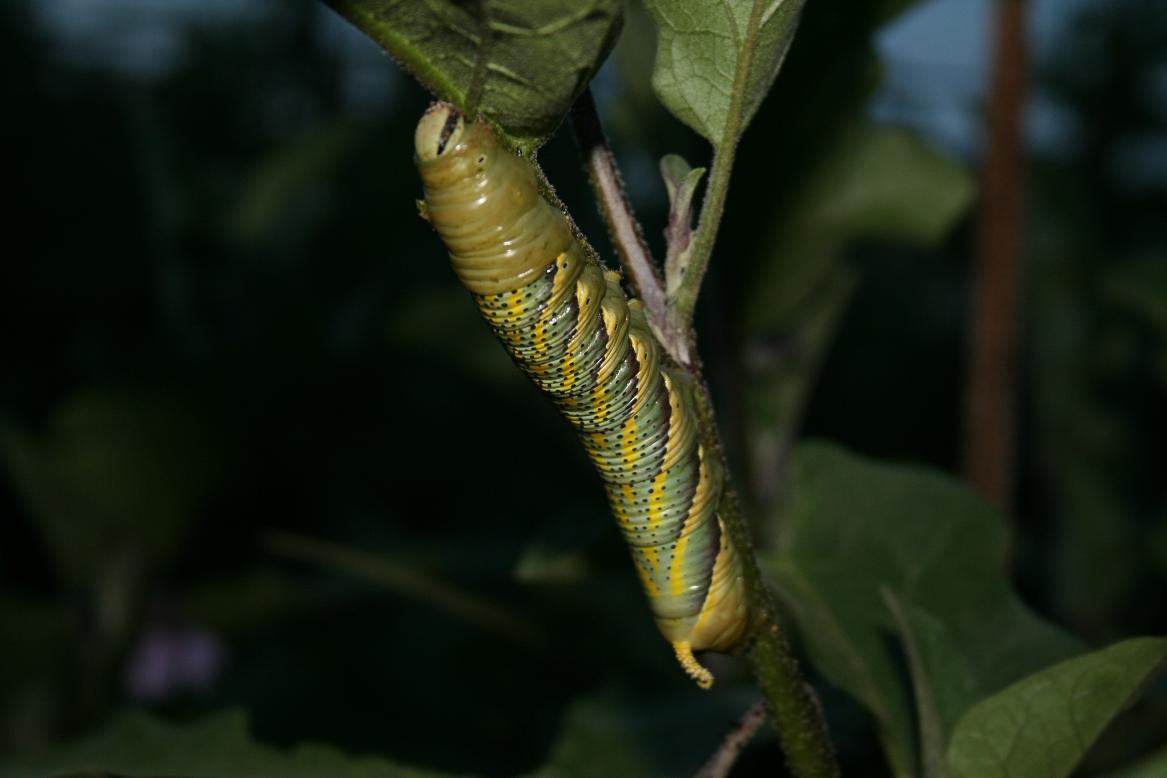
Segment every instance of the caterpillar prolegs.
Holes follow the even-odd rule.
[[[716,512],[725,479],[714,456],[707,456],[699,437],[689,377],[669,366],[647,324],[639,301],[626,299],[617,275],[585,256],[563,214],[540,195],[533,165],[500,145],[493,131],[483,122],[467,123],[451,105],[434,103],[419,122],[415,136],[417,164],[423,183],[428,218],[448,249],[455,272],[515,362],[552,399],[572,425],[601,476],[615,517],[630,549],[659,628],[674,649],[682,667],[704,689],[712,685],[713,675],[694,658],[693,650],[730,650],[741,638],[746,628],[746,606],[739,559]]]

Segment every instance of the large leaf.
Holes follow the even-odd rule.
[[[716,146],[732,145],[748,124],[770,88],[792,43],[803,0],[647,0],[646,4],[658,27],[657,55],[652,83],[663,104],[676,116]]]
[[[983,696],[1080,649],[1076,642],[1032,613],[1011,590],[1004,572],[1007,539],[1004,524],[994,510],[955,480],[920,468],[872,463],[822,443],[801,446],[795,455],[791,502],[779,534],[778,551],[763,556],[763,562],[796,620],[812,660],[823,674],[859,700],[876,717],[882,742],[895,775],[913,775],[915,744],[911,708],[894,645],[886,637],[907,630],[909,663],[928,679],[926,710],[934,711],[932,724],[938,738],[946,736],[957,716]],[[898,621],[888,604],[889,598],[901,607]]]
[[[0,778],[65,778],[72,776],[116,775],[122,778],[151,778],[158,775],[173,778],[354,778],[439,778],[448,774],[399,766],[381,759],[349,757],[332,748],[316,745],[301,746],[290,752],[279,751],[255,742],[249,735],[245,716],[240,713],[226,713],[184,726],[164,724],[140,714],[126,714],[94,736],[56,749],[39,757],[0,765]]]
[[[946,235],[971,204],[975,189],[970,175],[960,164],[903,131],[859,123],[838,134],[766,233],[760,270],[744,285],[745,293],[739,308],[744,331],[751,336],[746,343],[747,394],[751,417],[759,431],[753,440],[760,497],[767,499],[782,486],[782,464],[820,368],[861,278],[845,260],[847,248],[862,238],[890,239],[930,248]]]
[[[618,0],[545,0],[535,3],[524,0],[483,0],[473,3],[444,0],[324,0],[375,41],[439,97],[464,107],[474,85],[476,68],[482,65],[481,101],[476,108],[497,122],[517,142],[528,144],[550,134],[591,79],[611,47],[621,26],[622,3]]]
[[[1003,778],[1014,775],[1029,778],[1060,778],[1068,776],[1109,722],[1126,706],[1155,672],[1167,664],[1167,639],[1137,638],[1064,662],[1034,674],[976,705],[958,722],[948,749],[948,762],[953,778]]]
[[[942,621],[921,609],[903,602],[888,589],[883,589],[884,600],[897,622],[898,635],[906,655],[914,693],[919,737],[920,764],[923,775],[936,778],[944,775],[947,732],[959,710],[945,710],[941,704],[970,695],[977,684],[961,660]],[[965,691],[963,695],[941,694],[941,689]]]
[[[971,204],[976,189],[972,178],[962,165],[915,136],[901,130],[862,124],[845,129],[832,143],[830,149],[791,200],[792,205],[774,223],[765,242],[767,258],[758,277],[750,282],[751,293],[742,303],[743,324],[751,331],[784,326],[802,302],[820,288],[825,278],[835,272],[844,249],[859,238],[882,238],[931,247],[944,237]]]

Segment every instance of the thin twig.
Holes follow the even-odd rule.
[[[613,154],[603,131],[591,91],[586,89],[571,109],[572,126],[579,145],[585,157],[588,171],[602,214],[623,267],[627,270],[635,295],[643,303],[648,320],[662,344],[678,364],[688,365],[691,361],[685,338],[668,328],[665,296],[661,279],[626,194]]]
[[[702,768],[695,774],[695,778],[726,778],[744,747],[753,737],[764,722],[766,717],[765,701],[759,701],[749,708],[735,728],[726,736],[718,750]]]

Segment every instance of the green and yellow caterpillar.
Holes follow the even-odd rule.
[[[741,640],[748,620],[739,559],[716,511],[725,480],[715,457],[708,457],[699,437],[689,378],[669,366],[647,324],[639,301],[625,298],[619,276],[587,258],[563,215],[540,194],[533,165],[502,146],[487,123],[468,123],[450,104],[434,103],[419,122],[415,135],[417,166],[424,186],[426,215],[448,249],[455,272],[513,359],[556,404],[574,427],[603,480],[615,516],[627,542],[661,632],[672,645],[684,670],[703,688],[710,688],[714,676],[692,656],[696,650],[728,650]]]

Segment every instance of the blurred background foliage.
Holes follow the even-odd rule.
[[[457,773],[488,775],[681,775],[699,766],[754,696],[741,667],[726,659],[712,694],[694,694],[661,645],[594,476],[566,425],[508,362],[457,285],[429,228],[416,215],[411,131],[429,96],[317,1],[181,4],[118,0],[99,14],[81,2],[12,0],[0,6],[8,242],[0,282],[0,753],[21,755],[96,729],[128,710],[148,710],[174,722],[200,720],[204,740],[278,774],[294,773],[270,747],[312,741]],[[826,448],[791,457],[795,436],[822,437],[868,457],[955,469],[978,149],[955,149],[873,118],[887,66],[876,53],[875,36],[913,3],[810,0],[785,69],[747,134],[700,313],[701,342],[731,455],[777,580],[798,548],[775,548],[782,517],[800,515],[785,486],[794,458],[805,471],[843,457],[840,472],[871,467]],[[1005,562],[1027,605],[1095,646],[1131,634],[1167,634],[1167,15],[1154,0],[1074,4],[1043,51],[1034,86],[1066,126],[1059,143],[1033,144],[1027,203],[1020,493]],[[704,144],[662,110],[651,93],[651,23],[634,4],[619,45],[593,87],[656,255],[668,205],[654,166],[669,151],[702,161]],[[830,684],[820,685],[846,774],[883,775],[879,728],[913,729],[908,709],[873,718]],[[1167,691],[1161,683],[1093,753],[1087,770],[1102,770],[1153,745],[1167,726]],[[570,139],[562,131],[539,156],[585,233],[604,235]],[[734,775],[773,774],[777,747],[761,736]],[[104,736],[150,744],[161,726],[130,715]],[[881,641],[881,626],[857,600],[856,641]],[[298,753],[329,775],[335,753]],[[898,502],[875,511],[895,534]],[[893,651],[883,672],[903,675],[903,657]],[[353,775],[398,775],[379,763]],[[830,516],[868,509],[842,501]]]

